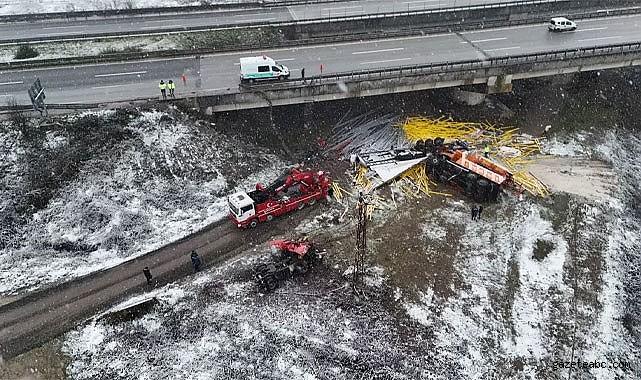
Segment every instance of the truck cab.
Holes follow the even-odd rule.
[[[230,218],[234,220],[238,227],[242,227],[246,221],[255,215],[256,211],[254,205],[254,201],[246,192],[242,191],[237,193],[236,193],[229,196],[228,199],[230,214]]]
[[[290,72],[287,67],[277,62],[273,59],[264,55],[257,57],[246,57],[240,58],[240,77],[241,83],[252,82],[259,80],[284,80],[289,78]]]

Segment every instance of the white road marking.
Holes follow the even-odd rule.
[[[253,19],[241,20],[244,22],[253,22],[268,21],[277,19],[274,17],[270,17],[272,18],[267,18]]]
[[[162,28],[163,27],[170,28],[183,27],[184,25],[179,24],[176,24],[172,25],[162,25]],[[157,29],[161,27],[161,26],[147,26],[145,27],[141,27],[140,29],[142,30]]]
[[[502,37],[498,38],[494,38],[478,40],[472,40],[469,42],[474,43],[490,42],[494,41],[507,40],[507,37]]]
[[[592,31],[605,30],[609,28],[605,27],[596,27],[594,28],[585,28],[587,29],[582,28],[575,31],[578,32]]]
[[[401,59],[386,60],[376,61],[362,62],[359,64],[363,65],[370,64],[375,64],[392,62],[405,61],[413,59],[411,58],[399,58]]]
[[[93,89],[98,89],[113,88],[118,87],[129,86],[129,84],[117,84],[119,85],[115,85],[97,86],[91,88]]]
[[[325,11],[330,10],[328,11],[335,10],[339,10],[356,9],[362,9],[362,6],[352,6],[350,7],[338,7],[326,8],[322,8],[321,11]]]
[[[388,49],[384,49],[367,51],[352,52],[353,55],[368,54],[384,52],[395,51],[404,50],[404,48],[392,48]]]
[[[25,83],[22,81],[16,81],[12,82],[8,82],[0,83],[0,85],[8,85],[21,84]]]
[[[520,49],[520,46],[515,46],[511,47],[498,48],[492,49],[483,49],[484,51],[489,52],[498,51],[509,50]]]
[[[50,27],[46,27],[40,28],[44,30],[51,29],[62,29],[77,28],[81,28],[85,26],[81,25],[76,25],[74,26],[66,26]]]
[[[422,4],[432,2],[439,2],[442,0],[426,0],[422,1],[409,1],[403,2],[400,4]]]
[[[101,74],[97,74],[93,76],[95,77],[109,77],[114,76],[131,75],[144,74],[148,72],[146,71],[138,71],[136,72],[127,72],[119,73]]]
[[[242,17],[255,16],[272,15],[276,13],[274,12],[267,12],[265,13],[244,14],[231,16],[234,17]]]
[[[602,37],[596,38],[584,39],[576,40],[579,42],[583,42],[598,41],[602,40],[615,39],[622,38],[622,36],[612,36],[608,37]]]

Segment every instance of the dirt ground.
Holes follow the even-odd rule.
[[[614,190],[615,174],[611,167],[601,161],[577,158],[561,157],[543,157],[535,160],[527,166],[527,170],[547,185],[552,192],[556,193],[563,192],[585,198],[590,201],[597,201],[605,199]]]

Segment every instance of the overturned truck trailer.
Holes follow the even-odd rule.
[[[452,185],[458,188],[468,197],[478,202],[495,201],[502,188],[519,189],[513,181],[512,173],[506,168],[483,156],[480,152],[470,149],[466,142],[458,140],[451,142],[446,142],[441,137],[433,140],[429,139],[424,141],[420,140],[416,143],[415,150],[424,152],[427,158],[425,162],[427,174],[429,178],[440,183]]]

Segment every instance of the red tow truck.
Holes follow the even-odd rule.
[[[258,183],[255,190],[248,193],[243,191],[228,196],[229,210],[229,216],[238,227],[250,227],[255,228],[259,223],[270,221],[275,217],[296,209],[301,209],[308,205],[312,205],[318,201],[327,197],[330,187],[330,181],[327,175],[322,171],[301,170],[295,167],[290,172],[282,176],[268,187]]]

